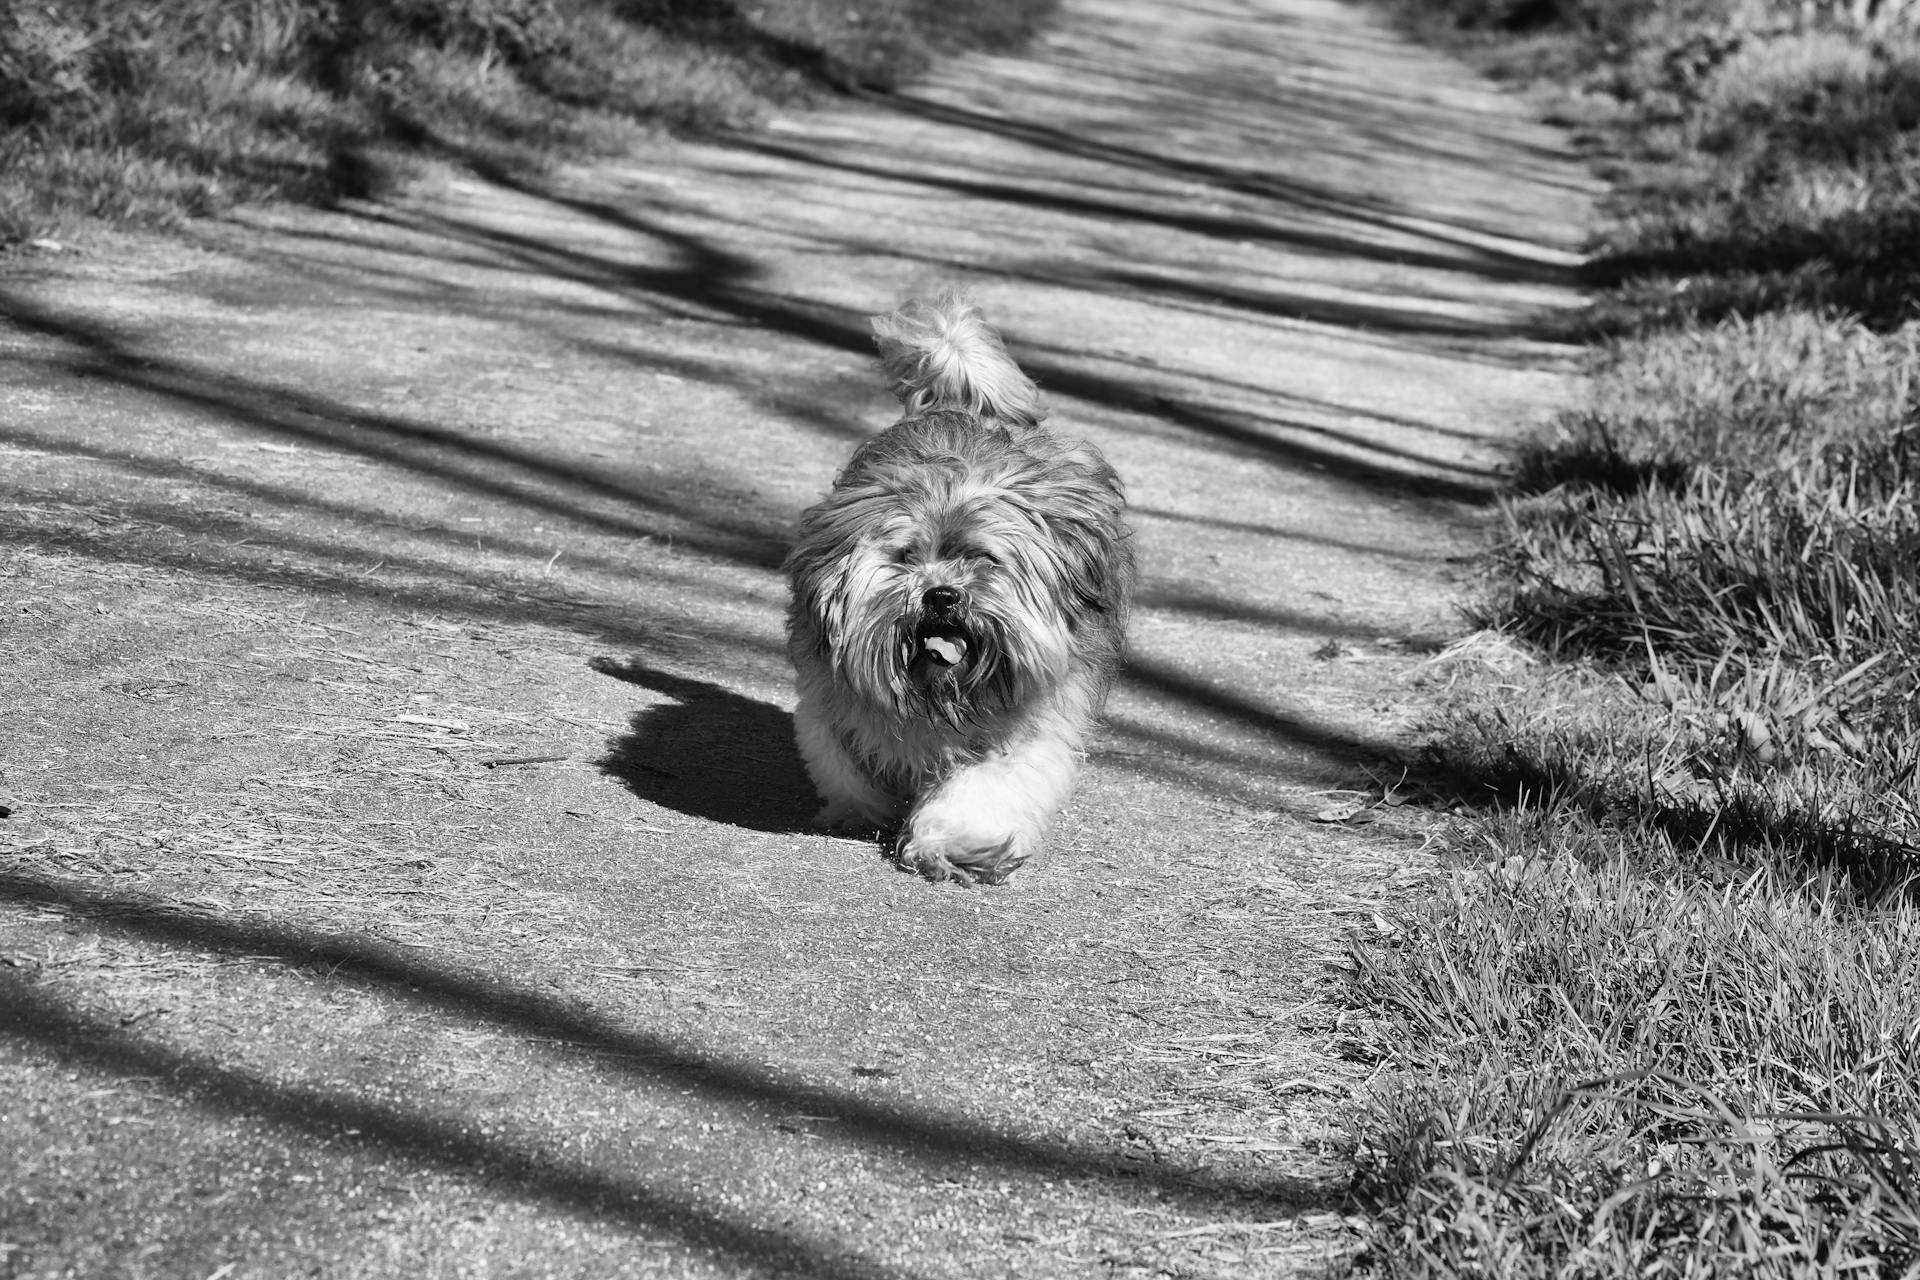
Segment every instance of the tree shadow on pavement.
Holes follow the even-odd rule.
[[[334,398],[294,386],[272,384],[157,355],[123,339],[98,320],[57,312],[23,296],[0,291],[0,317],[28,332],[51,338],[69,350],[56,364],[70,374],[113,385],[284,440],[356,454],[397,474],[411,473],[629,537],[665,535],[741,562],[771,569],[784,555],[781,520],[747,497],[722,493],[723,480],[712,474],[622,478],[585,461],[557,456],[552,451],[481,439],[446,422],[351,407]],[[42,448],[37,437],[14,437]]]
[[[1065,159],[1089,160],[1139,174],[1184,179],[1274,208],[1290,208],[1336,217],[1351,230],[1333,234],[1280,223],[1272,217],[1220,216],[1197,210],[1157,211],[1143,205],[1137,192],[1116,191],[1110,200],[974,176],[957,178],[930,172],[901,174],[758,139],[741,140],[740,145],[818,165],[890,177],[906,176],[939,189],[1099,217],[1161,222],[1173,229],[1238,239],[1265,238],[1324,253],[1381,259],[1397,265],[1471,271],[1490,279],[1510,281],[1554,281],[1566,278],[1566,268],[1491,246],[1467,227],[1413,217],[1396,203],[1266,170],[1254,171],[1111,143],[1033,121],[993,115],[905,93],[863,94],[870,101],[909,116],[998,136]],[[1428,247],[1373,245],[1350,229],[1365,228],[1416,237]]]
[[[633,714],[631,728],[614,741],[600,768],[644,799],[682,814],[754,830],[777,833],[802,831],[817,803],[795,743],[792,716],[779,708],[707,681],[673,674],[634,661],[596,660],[590,665],[598,672],[666,696],[672,700]]]
[[[1320,469],[1363,490],[1474,505],[1490,501],[1492,481],[1474,470],[1464,478],[1433,472],[1456,469],[1352,433],[1339,440],[1290,438],[1281,431],[1303,425],[1270,415],[1237,414],[1171,396],[1154,382],[1091,371],[1067,353],[1053,359],[1038,350],[1023,350],[1022,367],[1052,393],[1073,397],[1099,408],[1129,413],[1177,428],[1223,452],[1253,457],[1284,469]],[[664,219],[650,219],[634,209],[534,186],[504,172],[487,175],[506,189],[592,219],[622,232],[672,244],[685,258],[672,268],[636,270],[587,251],[538,245],[542,260],[565,258],[571,278],[719,309],[742,323],[849,353],[870,354],[872,341],[859,316],[755,286],[756,274],[700,239],[668,228]],[[511,231],[448,217],[420,215],[421,225],[451,240],[510,254],[532,250],[535,243]],[[1511,336],[1511,332],[1447,321],[1443,329],[1452,336]],[[1285,314],[1307,307],[1276,296],[1265,304]],[[1367,316],[1375,326],[1395,312],[1374,308]],[[805,155],[806,162],[828,168],[828,160]],[[1355,318],[1343,315],[1330,323],[1347,323]],[[1320,427],[1311,433],[1324,438],[1331,433]],[[1407,317],[1409,327],[1426,322]]]
[[[317,1143],[341,1140],[430,1169],[471,1176],[483,1173],[494,1189],[582,1220],[611,1223],[648,1236],[665,1235],[684,1247],[760,1271],[804,1277],[913,1277],[914,1270],[884,1266],[848,1248],[794,1229],[759,1225],[741,1213],[702,1206],[692,1195],[650,1185],[643,1176],[603,1170],[504,1135],[478,1133],[460,1116],[437,1116],[403,1103],[379,1101],[323,1086],[272,1079],[229,1061],[160,1044],[62,1002],[45,988],[0,972],[0,1017],[11,1038],[48,1045],[67,1066],[123,1080],[166,1080],[171,1091],[204,1112],[247,1119]]]
[[[1111,1195],[1222,1214],[1295,1215],[1337,1206],[1341,1190],[1314,1179],[1152,1167],[1083,1141],[1016,1132],[990,1122],[781,1076],[764,1064],[688,1038],[635,1027],[613,1013],[547,993],[510,976],[443,960],[364,936],[344,937],[276,921],[241,919],[14,871],[0,872],[0,902],[60,911],[100,936],[237,959],[325,970],[330,982],[350,985],[375,996],[590,1053],[638,1089],[655,1087],[756,1118],[767,1110],[831,1118],[846,1141],[934,1172],[977,1169],[983,1160],[1010,1172],[1100,1182]],[[198,1108],[253,1119],[308,1138],[336,1140],[342,1135],[420,1166],[485,1176],[511,1196],[638,1231],[663,1232],[720,1256],[800,1276],[906,1276],[912,1271],[882,1267],[828,1241],[754,1222],[742,1206],[704,1200],[624,1166],[615,1172],[562,1152],[566,1132],[537,1137],[475,1130],[459,1116],[439,1114],[430,1096],[387,1102],[347,1083],[279,1078],[164,1042],[127,1020],[90,1012],[29,977],[0,970],[0,1022],[9,1038],[44,1045],[74,1066],[158,1082]]]

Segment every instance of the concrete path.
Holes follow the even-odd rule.
[[[1345,1245],[1338,1115],[1366,1072],[1343,1058],[1327,963],[1396,878],[1418,873],[1418,820],[1396,810],[1354,828],[1309,820],[1369,777],[1418,711],[1417,664],[1460,629],[1451,605],[1503,440],[1568,394],[1567,354],[1534,340],[1567,289],[1593,185],[1519,103],[1329,0],[1075,0],[1058,30],[1024,56],[960,61],[909,93],[784,120],[738,145],[671,145],[542,184],[440,176],[400,200],[328,214],[277,210],[21,265],[0,278],[0,805],[0,1069],[21,1086],[0,1108],[0,1270],[23,1276],[1274,1275],[1336,1257]],[[999,891],[940,888],[892,871],[874,844],[805,833],[812,802],[791,745],[778,568],[790,525],[859,438],[890,420],[863,317],[947,281],[970,287],[1051,399],[1055,427],[1095,439],[1128,479],[1145,576],[1133,660],[1085,783],[1048,853]]]

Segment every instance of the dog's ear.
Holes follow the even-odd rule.
[[[789,634],[822,657],[840,647],[844,636],[846,583],[851,562],[848,547],[817,529],[808,528],[790,553],[784,566],[790,583]]]
[[[1078,605],[1067,613],[1088,610],[1123,618],[1135,579],[1130,532],[1122,519],[1124,499],[1117,476],[1102,466],[1096,474],[1075,476],[1062,482],[1037,485],[1030,493],[1033,514],[1047,530],[1056,553],[1054,557],[1063,602]]]
[[[1078,519],[1055,517],[1048,521],[1056,542],[1066,553],[1062,560],[1066,570],[1064,586],[1083,608],[1114,615],[1124,614],[1133,579],[1132,556],[1128,532],[1116,522],[1091,522]]]
[[[896,503],[892,496],[880,488],[870,486],[836,491],[831,498],[804,513],[799,535],[785,565],[791,589],[790,619],[816,638],[817,653],[839,652],[856,622],[852,616],[876,562],[869,536]]]

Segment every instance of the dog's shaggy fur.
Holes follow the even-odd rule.
[[[999,882],[1033,854],[1067,795],[1119,661],[1135,570],[1120,481],[1095,448],[1047,433],[1037,391],[974,306],[950,292],[872,321],[886,373],[908,416],[857,449],[824,501],[807,511],[786,568],[790,577],[789,650],[798,674],[797,736],[809,771],[824,800],[821,825],[870,824],[899,833],[895,854],[903,865],[936,878]]]

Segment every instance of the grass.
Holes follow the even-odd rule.
[[[162,227],[252,200],[279,198],[323,202],[377,192],[426,154],[525,172],[585,156],[615,152],[649,130],[710,133],[749,128],[769,110],[803,104],[847,88],[892,89],[923,73],[935,58],[968,49],[1012,47],[1043,25],[1055,4],[1002,0],[764,0],[753,6],[683,0],[221,0],[202,5],[145,5],[126,0],[47,0],[0,7],[0,246],[55,234],[83,219]]]
[[[1615,188],[1589,271],[1597,299],[1578,330],[1595,352],[1588,403],[1542,426],[1519,447],[1470,613],[1477,635],[1430,665],[1435,707],[1426,766],[1463,806],[1443,840],[1453,871],[1402,902],[1383,935],[1354,942],[1349,993],[1381,1081],[1355,1119],[1356,1192],[1374,1215],[1363,1267],[1394,1276],[1920,1276],[1920,834],[1915,784],[1920,768],[1920,453],[1920,328],[1914,324],[1920,212],[1920,39],[1896,10],[1862,26],[1849,7],[1453,2],[1420,7],[1424,29],[1474,46],[1505,75],[1559,83],[1555,112],[1582,132]]]
[[[1489,829],[1504,846],[1554,850],[1530,861],[1515,856],[1410,908],[1395,939],[1362,952],[1354,980],[1378,1012],[1378,1051],[1403,1060],[1390,1085],[1377,1091],[1359,1156],[1359,1191],[1378,1205],[1372,1262],[1389,1275],[1904,1275],[1920,1256],[1920,1046],[1911,1015],[1920,986],[1920,937],[1912,907],[1844,914],[1767,875],[1716,885],[1647,877],[1642,860],[1657,831],[1597,827],[1579,813],[1539,806],[1511,812]]]

